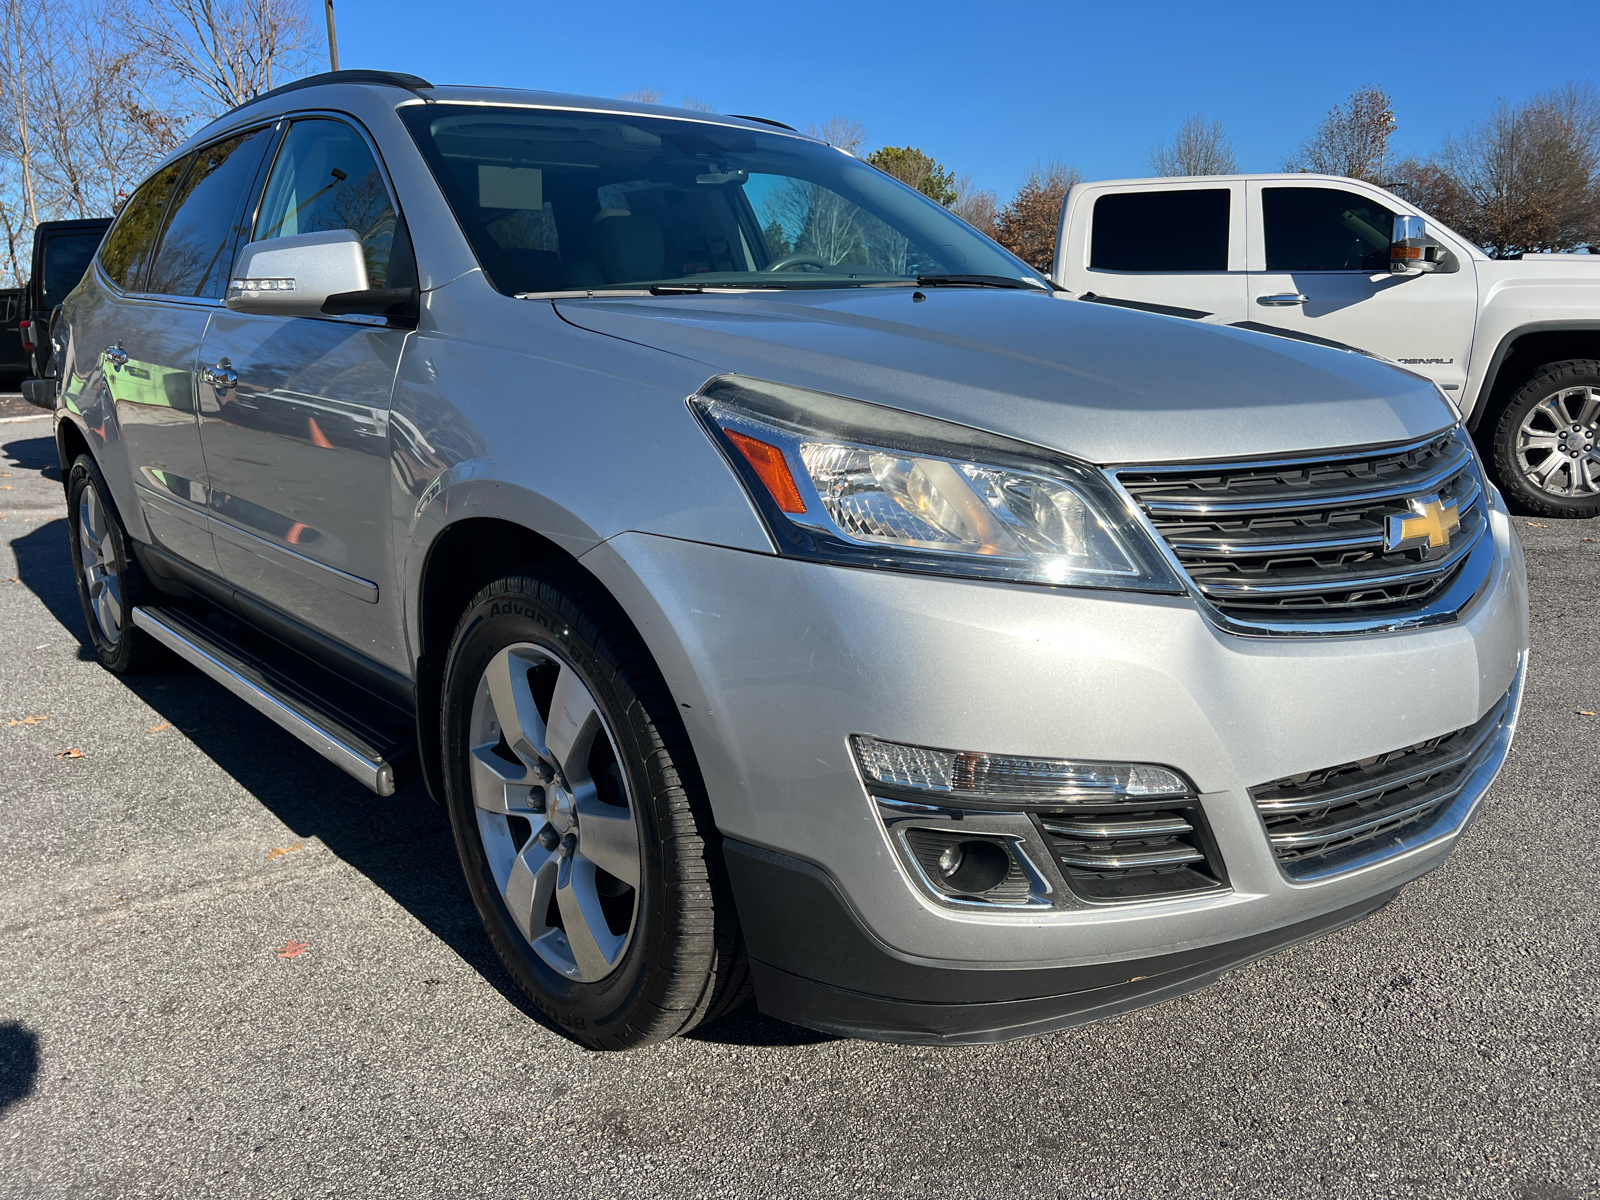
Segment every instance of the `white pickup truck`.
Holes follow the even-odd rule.
[[[1504,489],[1529,510],[1551,516],[1593,516],[1600,512],[1600,255],[1528,254],[1517,260],[1492,260],[1465,239],[1385,189],[1337,176],[1294,174],[1101,181],[1073,186],[1064,205],[1052,278],[1074,297],[1355,349],[1393,361],[1435,381],[1460,408]]]

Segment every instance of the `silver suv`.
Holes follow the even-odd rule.
[[[541,1012],[589,1046],[624,1049],[679,1034],[745,1000],[784,1020],[853,1036],[942,1043],[996,1040],[1060,1028],[1190,992],[1233,966],[1357,920],[1450,854],[1505,757],[1516,718],[1528,644],[1525,572],[1517,538],[1450,401],[1428,380],[1354,353],[1061,298],[1048,281],[933,203],[855,158],[767,121],[547,94],[450,87],[380,72],[342,72],[279,88],[200,132],[134,193],[66,309],[57,428],[84,612],[102,663],[129,672],[175,651],[384,796],[417,772],[450,814],[468,885],[496,950]]]

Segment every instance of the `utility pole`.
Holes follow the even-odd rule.
[[[325,8],[330,69],[334,71],[340,70],[337,46],[335,21],[334,0],[325,0]]]

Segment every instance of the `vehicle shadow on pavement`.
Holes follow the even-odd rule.
[[[43,436],[22,438],[5,443],[0,449],[13,460],[16,466],[24,470],[35,470],[44,478],[60,483],[63,477],[59,464],[56,444],[53,436],[47,434]]]
[[[19,1022],[0,1022],[0,1116],[9,1107],[27,1097],[32,1091],[39,1069],[38,1035]]]
[[[462,878],[448,816],[417,780],[387,799],[377,797],[197,670],[174,660],[170,670],[116,679],[185,735],[301,839],[315,838],[389,895],[526,1015],[565,1037],[565,1032],[545,1019],[514,983],[488,941]],[[67,521],[57,518],[11,542],[20,580],[79,643],[79,658],[92,659],[68,551]],[[759,1046],[801,1045],[828,1038],[769,1018],[750,1005],[691,1035],[711,1042]]]

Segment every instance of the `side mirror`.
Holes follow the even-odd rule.
[[[363,246],[356,232],[347,229],[289,236],[249,243],[241,251],[224,301],[231,311],[269,315],[310,317],[324,315],[323,306],[331,297],[369,290]]]
[[[1425,218],[1412,215],[1398,215],[1394,217],[1390,254],[1390,272],[1395,275],[1410,276],[1436,272],[1449,273],[1459,270],[1459,262],[1449,250],[1427,234]]]

